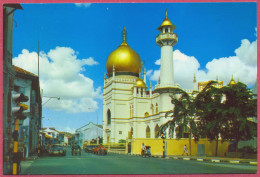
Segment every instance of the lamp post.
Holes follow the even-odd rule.
[[[41,105],[43,106],[52,99],[55,98],[58,100],[60,100],[60,97],[53,97],[43,96],[41,97],[49,98],[46,102]]]

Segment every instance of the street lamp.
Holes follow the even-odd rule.
[[[53,98],[57,98],[55,99],[60,100],[60,97],[52,97],[44,96],[42,97],[49,98],[46,102],[41,105],[43,106]]]

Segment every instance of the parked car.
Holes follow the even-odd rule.
[[[77,155],[77,154],[81,155],[81,149],[79,145],[73,145],[72,148],[71,154],[73,155]]]
[[[49,155],[61,155],[65,156],[66,154],[66,150],[63,146],[58,144],[53,144],[55,145],[51,145],[51,146],[48,150]]]
[[[102,155],[106,155],[107,153],[107,148],[105,148],[102,144],[92,150],[94,154]]]
[[[85,152],[91,153],[89,152],[93,152],[93,149],[99,147],[96,145],[88,145],[84,148]]]

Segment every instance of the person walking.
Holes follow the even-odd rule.
[[[141,148],[141,156],[143,156],[145,151],[145,147],[144,143],[142,143]]]
[[[186,144],[184,146],[184,151],[183,155],[185,155],[185,153],[186,153],[188,157],[188,150]]]

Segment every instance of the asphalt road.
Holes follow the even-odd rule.
[[[47,156],[41,157],[36,160],[27,162],[22,164],[22,169],[21,174],[27,175],[32,174],[101,174],[231,174],[241,174],[256,173],[257,169],[257,166],[246,164],[238,164],[220,163],[204,162],[192,161],[168,159],[156,158],[143,158],[138,156],[134,156],[114,154],[109,154],[105,156],[101,156],[83,152],[81,156],[72,156],[69,149],[66,156]]]

